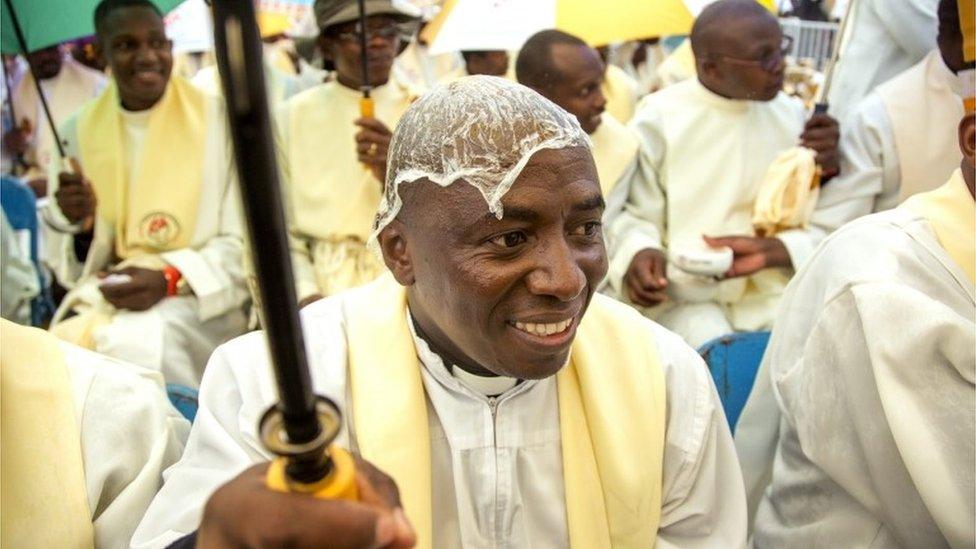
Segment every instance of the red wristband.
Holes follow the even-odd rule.
[[[168,265],[163,268],[163,274],[167,284],[167,296],[173,296],[177,295],[178,289],[178,284],[182,276],[181,272],[171,265]]]

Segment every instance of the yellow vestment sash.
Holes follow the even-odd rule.
[[[97,98],[82,109],[78,121],[79,146],[83,171],[94,187],[97,200],[97,215],[115,228],[116,254],[121,259],[179,249],[190,245],[196,222],[203,175],[206,132],[206,95],[181,78],[172,77],[161,100],[151,109],[146,137],[136,171],[137,181],[127,182],[121,108],[117,88],[114,82]],[[128,193],[131,188],[138,189],[135,193]]]
[[[959,169],[957,169],[948,182],[935,190],[915,195],[907,200],[902,206],[910,211],[922,216],[930,223],[942,247],[953,260],[965,273],[970,281],[976,284],[976,203],[969,191]]]
[[[666,402],[665,378],[647,321],[633,309],[598,294],[594,297],[579,329],[568,364],[556,375],[558,396],[567,519],[571,545],[576,548],[627,547],[654,547],[661,512],[663,456],[665,442]],[[418,547],[431,548],[434,527],[431,504],[431,461],[426,402],[420,364],[408,325],[406,291],[388,274],[354,291],[347,302],[350,383],[353,419],[362,455],[392,476],[397,482],[404,507],[418,534]]]
[[[93,546],[93,532],[88,501],[80,436],[75,413],[74,398],[67,366],[58,339],[42,330],[20,326],[0,319],[0,388],[0,434],[0,481],[2,488],[0,519],[0,546],[14,548],[22,547],[60,549],[89,548]]]

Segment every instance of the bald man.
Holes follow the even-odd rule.
[[[817,161],[827,173],[837,171],[837,124],[826,115],[816,115],[805,123],[803,105],[782,93],[785,55],[790,49],[776,19],[762,6],[752,0],[721,0],[704,9],[692,28],[691,40],[699,76],[645,97],[631,125],[641,139],[640,157],[623,210],[610,224],[611,262],[608,282],[615,293],[685,338],[693,347],[737,330],[760,330],[769,328],[779,296],[791,274],[791,256],[783,239],[757,237],[750,218],[763,176],[773,159],[798,141],[817,152]],[[668,254],[698,253],[706,246],[732,248],[734,261],[722,281],[690,274],[667,263]]]
[[[618,181],[630,178],[636,168],[638,141],[635,135],[605,111],[607,102],[602,90],[606,67],[597,51],[575,36],[556,30],[544,30],[530,37],[519,52],[515,68],[518,81],[534,90],[575,116],[583,129],[590,137],[593,147],[593,154],[604,196],[608,197]]]
[[[746,541],[742,482],[722,409],[701,358],[678,338],[629,308],[594,292],[608,266],[600,223],[604,205],[586,136],[574,117],[526,87],[497,77],[475,76],[433,89],[411,106],[394,131],[384,197],[374,233],[390,276],[307,306],[303,312],[313,386],[340,404],[348,416],[338,440],[392,476],[420,547],[444,549],[467,547],[742,547]],[[229,497],[203,508],[211,494],[228,479],[270,456],[255,433],[259,416],[276,399],[264,336],[255,332],[216,352],[203,388],[193,439],[141,524],[133,547],[161,547],[199,526],[202,536],[214,508],[234,504]],[[224,523],[241,531],[253,527],[243,514]],[[312,515],[287,515],[289,525],[308,523]],[[239,510],[255,503],[250,498],[236,501]]]

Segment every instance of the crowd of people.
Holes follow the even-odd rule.
[[[355,453],[360,502],[341,502],[273,491],[264,482],[269,458],[258,422],[277,397],[251,259],[263,250],[247,246],[236,170],[218,74],[213,66],[182,75],[160,11],[150,0],[102,0],[94,11],[94,55],[105,71],[87,66],[55,46],[27,54],[31,69],[11,84],[3,144],[6,194],[25,189],[36,198],[41,251],[32,255],[3,205],[2,361],[2,543],[11,547],[743,547],[973,547],[976,543],[976,18],[970,0],[855,1],[834,86],[815,112],[782,90],[793,43],[774,14],[755,0],[716,0],[701,10],[685,40],[664,54],[659,41],[593,45],[563,30],[541,30],[516,50],[432,55],[422,35],[423,18],[402,2],[366,0],[364,20],[354,0],[315,0],[317,62],[286,56],[269,39],[265,67],[295,283],[314,389],[336,402],[345,415],[337,443]],[[743,414],[731,427],[708,368],[697,350],[726,335],[772,331]],[[24,326],[49,284],[64,289],[43,329]],[[200,391],[192,427],[166,397],[173,385]],[[48,126],[38,93],[46,98],[59,138]],[[362,111],[362,89],[369,88],[373,111]]]

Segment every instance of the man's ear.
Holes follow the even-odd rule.
[[[976,114],[970,113],[965,115],[958,126],[959,145],[962,153],[965,159],[972,164],[976,158]]]
[[[410,287],[415,281],[414,270],[403,223],[398,219],[394,219],[378,235],[379,246],[383,256],[384,263],[401,285]]]

